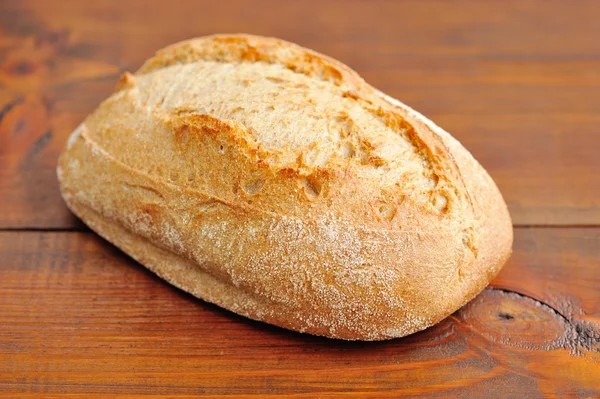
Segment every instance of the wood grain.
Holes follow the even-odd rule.
[[[111,0],[93,2],[9,0],[0,4],[0,398],[110,398],[274,397],[402,397],[477,398],[600,397],[600,107],[600,4],[594,0],[506,1],[374,1],[312,0],[300,2],[275,1]],[[166,284],[89,231],[67,211],[59,194],[55,173],[56,159],[70,132],[109,94],[124,71],[133,71],[159,48],[179,40],[217,32],[244,32],[281,37],[338,58],[358,71],[368,82],[424,113],[458,138],[492,174],[507,201],[516,227],[514,254],[492,286],[458,312],[432,328],[407,338],[378,343],[343,342],[298,334],[248,320],[194,298]]]
[[[446,2],[442,1],[365,2],[359,1],[257,2],[135,1],[72,2],[59,0],[50,2],[34,1],[5,1],[0,16],[0,201],[0,228],[81,228],[62,204],[57,188],[54,170],[57,156],[69,133],[112,91],[121,72],[134,69],[162,46],[183,39],[216,32],[247,32],[281,37],[329,54],[351,65],[372,84],[420,110],[456,136],[492,174],[504,194],[516,225],[600,225],[600,157],[596,156],[599,145],[600,71],[600,8],[595,1],[578,1],[575,8],[567,1]]]
[[[0,392],[87,395],[168,395],[179,398],[201,393],[210,395],[233,394],[239,397],[296,395],[300,397],[330,397],[336,394],[358,394],[362,397],[412,397],[418,393],[450,397],[477,397],[483,390],[491,397],[533,397],[548,396],[589,397],[600,394],[600,296],[592,292],[600,283],[600,229],[518,229],[514,257],[494,283],[471,303],[432,329],[404,338],[380,343],[345,342],[298,334],[243,318],[196,299],[168,285],[93,234],[73,232],[53,233],[21,232],[0,232]],[[512,291],[525,292],[533,298],[546,299],[549,292],[554,292],[548,305]],[[551,256],[567,243],[569,249],[563,257]],[[570,300],[570,313],[559,307]]]

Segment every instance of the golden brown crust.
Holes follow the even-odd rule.
[[[108,99],[75,131],[60,159],[58,172],[62,193],[69,207],[90,227],[173,284],[201,298],[248,317],[298,331],[344,339],[376,340],[404,336],[432,325],[459,308],[488,284],[511,254],[512,227],[505,203],[489,175],[456,140],[419,114],[366,84],[357,74],[339,62],[281,40],[245,35],[220,35],[191,40],[162,49],[134,75],[125,74],[115,94]],[[246,89],[267,95],[273,83],[283,93],[280,101],[305,122],[295,127],[263,95],[263,110],[242,99],[238,110],[226,94],[239,83],[241,97]],[[177,85],[198,89],[210,75],[220,83],[210,96],[162,93]],[[308,124],[327,127],[327,133],[301,129]]]

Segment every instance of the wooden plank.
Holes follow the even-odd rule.
[[[475,397],[484,392],[491,397],[593,397],[600,394],[600,236],[600,228],[568,229],[517,229],[514,256],[492,285],[472,302],[435,327],[406,338],[377,343],[345,342],[298,334],[245,319],[194,298],[166,284],[92,233],[63,232],[49,233],[25,232],[1,232],[0,241],[0,394],[29,396],[35,393],[54,398],[81,395],[133,398],[145,395],[185,398],[200,393],[209,395],[327,397],[338,395],[365,397],[413,397],[419,393],[444,397]]]
[[[497,287],[518,292],[548,304],[568,317],[573,316],[594,319],[600,322],[600,243],[600,237],[598,228],[580,228],[566,229],[562,228],[530,229],[516,229],[516,237],[512,259],[493,283]]]
[[[284,3],[279,1],[233,2],[200,2],[116,1],[74,3],[62,0],[49,2],[27,1],[4,2],[0,20],[0,209],[0,228],[80,228],[59,197],[54,170],[56,159],[68,135],[101,100],[110,94],[122,70],[134,70],[159,47],[182,39],[215,32],[242,31],[282,37],[337,57],[357,69],[368,81],[426,114],[455,135],[491,173],[503,192],[516,225],[599,225],[600,219],[600,158],[596,153],[599,146],[600,70],[600,7],[595,1],[579,1],[576,7],[565,1],[524,2],[515,0],[504,2],[484,1],[478,2],[412,1],[402,2],[320,1]],[[343,7],[344,18],[337,16]]]

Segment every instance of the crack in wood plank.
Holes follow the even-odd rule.
[[[560,348],[567,349],[571,355],[582,356],[585,351],[591,351],[600,352],[600,324],[576,318],[575,314],[581,313],[581,309],[575,309],[574,304],[569,303],[568,307],[574,310],[570,315],[545,302],[531,296],[511,290],[489,286],[485,291],[496,293],[511,301],[516,300],[529,302],[554,316],[562,328],[562,333],[544,343],[540,348],[548,350]],[[519,318],[528,318],[528,315],[516,315],[501,308],[498,310],[494,309],[496,317],[506,323],[519,322]],[[517,346],[529,347],[529,343],[523,342],[511,338],[491,336],[493,340],[499,339],[502,343]],[[476,306],[478,313],[485,313],[486,303],[482,307],[476,302],[482,298],[478,296],[463,309],[469,313],[469,306]],[[533,320],[542,323],[547,322],[541,317]],[[495,298],[494,305],[495,307],[503,298]],[[550,328],[543,328],[545,334]],[[466,320],[471,316],[466,312]],[[568,302],[567,298],[560,299]],[[531,323],[530,318],[526,322]]]

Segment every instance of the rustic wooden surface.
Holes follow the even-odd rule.
[[[55,1],[0,1],[0,397],[120,397],[193,397],[197,395],[328,397],[336,396],[389,397],[600,397],[600,22],[600,2],[590,1],[484,1],[330,1],[290,2],[268,1],[115,1],[81,2]],[[334,56],[350,65],[374,85],[425,113],[460,139],[495,178],[507,201],[515,224],[514,255],[491,287],[462,309],[433,328],[406,338],[379,343],[349,343],[302,335],[247,320],[193,298],[163,282],[86,229],[65,208],[59,195],[55,174],[56,157],[73,128],[111,92],[121,72],[135,69],[159,47],[182,39],[217,32],[247,32],[281,37]]]

